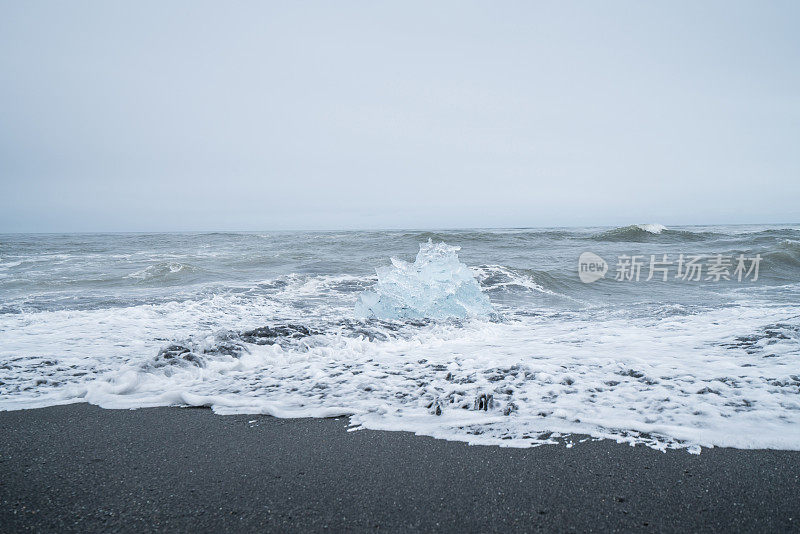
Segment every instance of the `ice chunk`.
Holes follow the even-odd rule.
[[[429,239],[427,243],[422,243],[414,263],[392,258],[392,267],[377,268],[378,281],[374,290],[363,292],[356,305],[356,314],[362,317],[374,317],[382,319],[434,319],[487,317],[494,312],[487,295],[483,294],[469,267],[459,261],[457,254],[460,247],[439,243],[434,243]]]

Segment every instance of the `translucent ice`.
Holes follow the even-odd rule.
[[[373,317],[383,319],[434,319],[486,317],[494,311],[487,296],[483,294],[469,267],[459,261],[457,254],[460,247],[439,243],[434,243],[430,240],[426,243],[422,243],[414,263],[392,258],[392,267],[377,268],[378,281],[373,291],[363,292],[356,305],[356,314],[363,317]]]

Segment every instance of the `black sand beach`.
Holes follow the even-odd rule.
[[[219,416],[206,409],[104,410],[90,405],[72,405],[27,411],[0,412],[0,531],[123,531],[279,531],[364,530],[413,531],[800,531],[800,452],[762,450],[706,449],[698,457],[682,451],[662,452],[604,441],[520,450],[449,442],[397,432],[347,431],[347,419],[284,420],[263,416]]]

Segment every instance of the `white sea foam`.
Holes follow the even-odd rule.
[[[377,326],[378,337],[335,328],[300,339],[285,339],[270,345],[242,344],[244,351],[238,356],[213,351],[221,337],[204,325],[233,328],[242,324],[264,324],[288,311],[276,300],[217,296],[198,302],[94,311],[2,316],[5,391],[0,407],[10,409],[85,401],[112,409],[179,404],[212,407],[217,413],[262,413],[282,417],[351,415],[353,424],[374,429],[399,430],[476,443],[522,446],[549,442],[546,432],[583,433],[657,447],[720,446],[800,449],[800,379],[797,368],[797,332],[789,327],[798,308],[756,309],[732,307],[695,314],[636,320],[579,315],[542,315],[500,323],[476,319],[458,323],[435,323],[403,330]],[[153,366],[156,353],[172,339],[183,341],[197,355],[201,365],[181,361],[173,365]],[[34,354],[43,346],[56,348],[61,357],[13,359],[13,354]],[[485,409],[479,409],[481,396],[492,396]],[[313,321],[317,311],[294,319]]]
[[[174,274],[186,271],[191,271],[192,267],[178,262],[168,261],[155,264],[129,274],[126,277],[141,280],[162,279]]]

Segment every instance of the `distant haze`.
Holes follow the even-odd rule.
[[[611,225],[638,223],[688,224],[800,222],[800,3],[796,2],[220,2],[139,0],[124,2],[0,2],[0,231],[91,231],[234,230]]]

